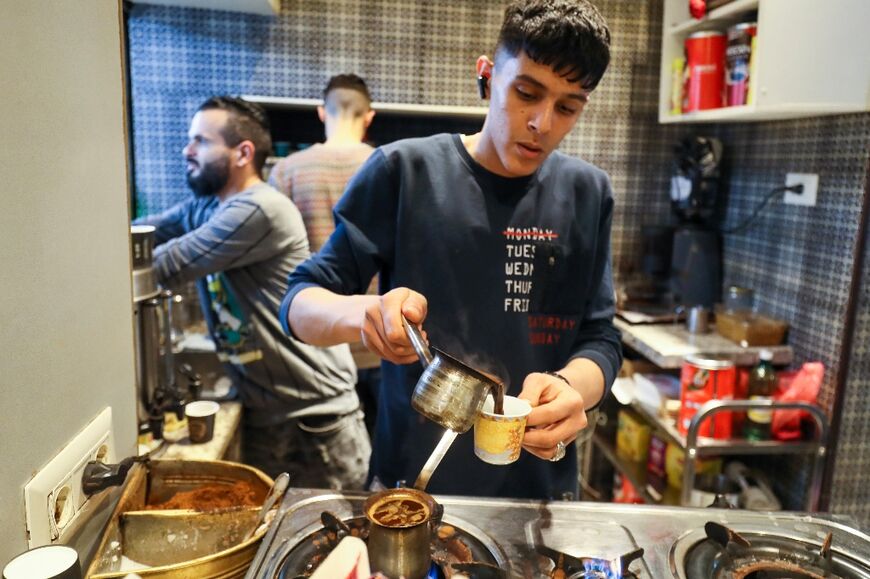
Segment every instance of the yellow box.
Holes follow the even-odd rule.
[[[685,452],[680,447],[673,443],[668,443],[665,456],[665,467],[668,485],[677,489],[682,489],[682,480],[685,456]],[[696,459],[695,466],[695,472],[696,476],[702,474],[717,474],[721,473],[723,463],[722,458]]]
[[[618,415],[617,444],[617,454],[624,459],[636,462],[643,462],[647,461],[649,443],[651,435],[651,427],[632,412],[626,409],[621,409]]]

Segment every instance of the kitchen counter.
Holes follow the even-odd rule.
[[[503,571],[488,573],[485,577],[542,579],[556,576],[595,577],[624,576],[640,579],[706,579],[714,575],[708,570],[726,568],[719,576],[750,577],[751,566],[759,560],[776,560],[783,549],[789,556],[807,554],[801,561],[809,571],[812,563],[822,563],[822,545],[830,532],[833,546],[827,555],[835,560],[835,569],[826,576],[866,578],[870,557],[870,538],[845,519],[824,514],[765,512],[757,511],[555,501],[492,499],[452,496],[435,496],[444,508],[442,522],[461,538],[474,560],[488,562],[478,555],[482,553]],[[322,527],[322,513],[329,512],[353,528],[357,521],[363,524],[363,504],[369,495],[290,487],[246,575],[246,579],[274,579],[299,576],[314,562],[322,560],[340,532],[335,530],[331,540]],[[710,565],[689,564],[690,548],[706,540],[705,529],[710,521],[727,532],[726,525],[757,544],[754,558],[719,560],[715,568],[711,561],[723,548],[704,550]],[[851,574],[842,570],[849,566],[857,571]],[[557,566],[562,573],[550,573]]]
[[[185,422],[175,430],[163,433],[167,443],[158,451],[152,454],[152,458],[172,459],[229,460],[236,461],[240,460],[240,434],[239,429],[241,421],[242,407],[241,403],[233,401],[225,401],[220,403],[220,409],[216,418],[213,439],[207,442],[195,444],[190,442],[187,427]]]
[[[713,331],[703,334],[690,334],[684,324],[667,323],[663,324],[630,324],[616,317],[613,324],[622,332],[622,341],[661,368],[670,369],[681,369],[684,358],[689,355],[698,354],[716,355],[731,358],[737,366],[751,366],[757,364],[759,352],[765,348],[773,353],[773,364],[778,366],[791,364],[793,356],[792,348],[787,345],[756,347],[743,347]]]

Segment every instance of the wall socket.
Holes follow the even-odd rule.
[[[784,196],[784,203],[792,205],[815,206],[816,202],[819,178],[818,174],[787,173],[785,185],[791,186],[803,183],[804,189],[802,193],[795,193],[787,191]]]
[[[82,473],[86,464],[93,459],[109,463],[117,462],[115,454],[116,447],[112,427],[112,413],[110,406],[104,410],[76,436],[25,485],[24,494],[27,537],[30,549],[58,541],[65,529],[70,528],[89,499],[82,491]]]

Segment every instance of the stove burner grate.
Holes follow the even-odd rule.
[[[550,573],[551,579],[636,579],[637,575],[630,570],[631,563],[637,559],[643,558],[644,550],[640,548],[611,560],[592,557],[575,557],[539,544],[536,548],[538,553],[553,561],[555,567]]]
[[[810,542],[783,536],[757,532],[738,532],[714,522],[708,522],[705,526],[707,538],[690,547],[686,554],[684,568],[687,579],[870,579],[870,563],[856,561],[831,549],[832,535],[829,534],[821,547]]]
[[[471,579],[506,579],[507,573],[498,567],[498,560],[485,543],[460,526],[442,522],[437,529],[432,545],[433,564],[426,579],[449,579],[453,572],[461,572]],[[321,515],[322,528],[308,535],[291,548],[279,564],[275,579],[303,579],[309,577],[344,537],[349,535],[366,540],[368,536],[369,522],[365,517],[361,516],[343,520],[326,510]]]

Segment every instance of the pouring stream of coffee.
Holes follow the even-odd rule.
[[[494,402],[493,413],[497,415],[504,415],[504,407],[505,385],[496,377],[488,373],[483,373],[495,382],[495,386],[491,392]]]

